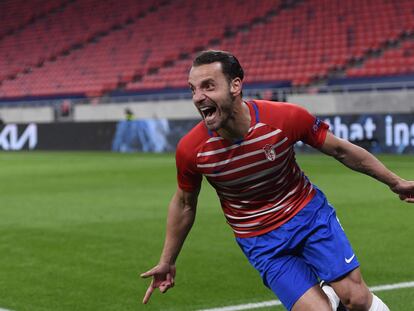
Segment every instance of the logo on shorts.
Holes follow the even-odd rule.
[[[345,261],[347,264],[352,263],[350,262],[354,259],[355,255],[354,253],[350,258],[345,258]]]
[[[274,161],[276,158],[276,153],[274,149],[271,144],[266,144],[263,148],[264,151],[266,156],[269,161]]]

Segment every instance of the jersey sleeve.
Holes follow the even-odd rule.
[[[311,114],[305,109],[299,106],[295,106],[291,111],[292,114],[291,117],[293,121],[292,134],[294,141],[302,141],[307,144],[315,148],[319,148],[322,147],[329,129],[329,125]]]
[[[183,138],[177,146],[176,155],[177,181],[179,188],[187,192],[192,192],[196,190],[200,187],[202,180],[202,175],[198,171],[196,165],[196,151],[188,144],[186,142]]]

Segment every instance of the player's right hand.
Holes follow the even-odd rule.
[[[152,277],[152,281],[147,290],[143,299],[143,304],[146,304],[149,300],[154,290],[157,288],[159,289],[161,293],[165,293],[168,289],[174,287],[174,281],[176,270],[175,265],[171,265],[166,263],[161,263],[156,266],[150,270],[140,275],[143,279],[144,278]]]
[[[414,181],[409,181],[402,179],[401,179],[399,183],[391,188],[391,190],[398,194],[400,199],[408,203],[414,203]]]

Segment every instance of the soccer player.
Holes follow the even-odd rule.
[[[203,175],[216,190],[225,216],[235,235],[237,242],[251,264],[258,270],[264,282],[278,297],[288,310],[301,311],[327,311],[336,310],[340,299],[348,310],[384,311],[389,309],[380,299],[371,293],[362,278],[357,258],[338,221],[334,209],[328,202],[321,190],[311,183],[301,170],[295,160],[294,143],[301,141],[333,157],[351,169],[364,173],[384,183],[404,201],[414,203],[414,181],[406,181],[389,170],[369,152],[345,140],[335,137],[328,129],[328,125],[298,106],[292,104],[257,100],[247,102],[242,100],[242,82],[245,74],[236,57],[224,51],[205,51],[198,55],[193,62],[188,81],[193,95],[193,101],[203,120],[181,139],[177,147],[176,156],[178,187],[169,205],[166,237],[159,263],[152,269],[142,274],[141,277],[153,277],[143,300],[146,304],[157,287],[162,293],[174,286],[175,264],[178,255],[195,219],[197,200]],[[320,278],[333,286],[321,288],[318,284]]]

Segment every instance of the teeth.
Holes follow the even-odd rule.
[[[213,116],[216,111],[216,107],[212,106],[204,106],[199,108],[204,118],[211,117]]]

